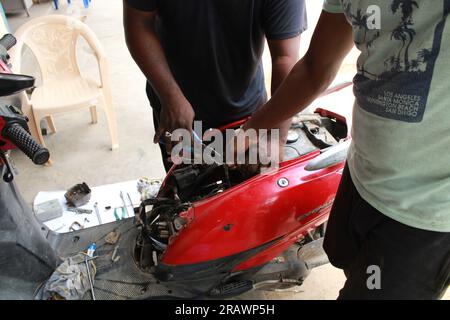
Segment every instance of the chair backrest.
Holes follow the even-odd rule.
[[[24,44],[30,49],[36,58],[41,70],[42,82],[58,81],[66,77],[71,77],[80,75],[80,71],[77,63],[76,50],[77,41],[80,36],[84,38],[91,48],[98,59],[105,55],[101,46],[97,38],[91,29],[84,23],[76,19],[61,15],[51,15],[33,19],[19,28],[15,34],[18,41],[11,54],[13,68],[16,72],[20,72],[21,64],[21,57]]]

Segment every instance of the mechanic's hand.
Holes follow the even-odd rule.
[[[276,136],[272,137],[270,133],[267,136],[266,134],[260,135],[257,131],[253,131],[257,134],[248,134],[244,125],[242,129],[237,130],[234,139],[233,139],[227,143],[227,152],[234,150],[233,163],[227,163],[231,168],[242,167],[240,166],[253,167],[274,167],[272,166],[278,167],[279,163],[283,160],[284,143]],[[231,149],[231,145],[234,145],[234,149]],[[227,160],[231,159],[227,156]],[[274,145],[277,148],[273,148]]]
[[[234,137],[226,136],[230,139],[226,141],[225,146],[226,161],[228,166],[231,168],[236,168],[238,163],[238,159],[241,158],[241,159],[246,158],[246,154],[250,146],[250,140],[245,138],[245,132],[243,128],[235,129]]]
[[[159,127],[155,134],[154,139],[155,144],[163,141],[166,147],[167,152],[169,155],[172,149],[173,143],[170,138],[170,136],[166,136],[166,133],[171,133],[177,129],[184,129],[192,131],[193,121],[194,121],[195,113],[191,105],[184,96],[169,100],[168,103],[162,105],[160,117]]]

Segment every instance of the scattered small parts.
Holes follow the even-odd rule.
[[[94,205],[94,207],[96,214],[99,225],[103,224],[102,223],[101,215],[99,210],[98,208],[98,204],[97,201]]]
[[[138,190],[141,195],[141,199],[142,201],[154,198],[156,197],[161,187],[162,183],[160,179],[152,179],[144,177],[138,180],[137,184],[137,188]]]
[[[117,255],[117,253],[119,246],[116,246],[114,249],[113,253],[112,254],[111,259],[114,263],[115,262],[119,261],[120,257],[120,256]]]
[[[70,207],[79,207],[84,205],[88,203],[91,197],[91,190],[86,183],[83,182],[82,184],[78,184],[68,190],[65,195],[64,195]]]
[[[87,218],[85,218],[83,224],[80,224],[80,223],[76,221],[71,224],[69,228],[69,231],[74,232],[72,231],[77,231],[85,228],[85,225],[90,222]]]
[[[115,230],[106,235],[105,240],[106,243],[111,245],[115,245],[118,241],[120,237],[120,232]]]
[[[86,270],[87,268],[88,277],[90,285],[92,300],[96,300],[94,289],[94,284],[93,279],[95,276],[95,264],[93,265],[94,267],[94,273],[91,277],[90,264],[90,263],[89,259],[93,259],[94,258],[94,254],[97,248],[96,244],[94,243],[92,243],[88,248],[85,260]]]
[[[123,208],[122,210],[123,212],[126,211],[126,217],[130,217],[130,215],[128,211],[128,207],[125,200],[124,195],[122,191],[120,191],[120,196],[123,204]]]
[[[72,223],[69,228],[69,232],[70,230],[71,232],[83,229],[83,227],[80,223],[75,221],[75,222]]]
[[[119,207],[121,208],[115,208],[114,211],[114,216],[116,221],[119,221],[127,218],[127,216],[126,211],[124,207]],[[118,210],[119,209],[121,209],[122,213],[122,216],[119,215]]]
[[[94,211],[89,209],[85,209],[69,207],[67,210],[71,212],[73,212],[77,214],[92,214],[93,212]]]
[[[63,209],[59,201],[60,200],[54,199],[56,200],[51,200],[37,205],[34,207],[34,211],[36,216],[40,222],[44,222],[61,217],[63,214]]]
[[[127,196],[130,203],[131,207],[133,211],[133,215],[135,215],[135,210],[133,202],[129,193],[127,193]]]

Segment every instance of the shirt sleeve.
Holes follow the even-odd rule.
[[[133,8],[138,10],[145,11],[155,11],[157,6],[156,7],[157,0],[125,0],[126,3]]]
[[[326,0],[324,1],[323,10],[328,12],[331,13],[343,13],[342,5],[341,0]]]
[[[307,29],[307,16],[305,0],[266,0],[263,9],[263,25],[267,39],[280,40],[292,38],[297,36]]]

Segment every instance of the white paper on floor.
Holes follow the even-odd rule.
[[[51,200],[58,199],[64,211],[63,216],[44,223],[49,229],[59,233],[65,233],[70,231],[69,228],[75,221],[86,228],[97,226],[99,222],[93,205],[97,202],[102,224],[108,223],[116,221],[114,214],[114,209],[117,208],[117,215],[122,218],[122,208],[124,205],[119,193],[122,191],[128,211],[126,214],[132,217],[134,213],[129,199],[127,193],[130,195],[134,207],[137,207],[141,201],[141,196],[137,189],[137,184],[138,180],[134,180],[125,182],[95,187],[91,187],[91,197],[89,203],[79,208],[92,210],[92,214],[78,214],[67,210],[67,204],[64,195],[66,191],[43,192],[39,192],[34,201],[34,206]],[[110,206],[110,210],[105,209]]]

